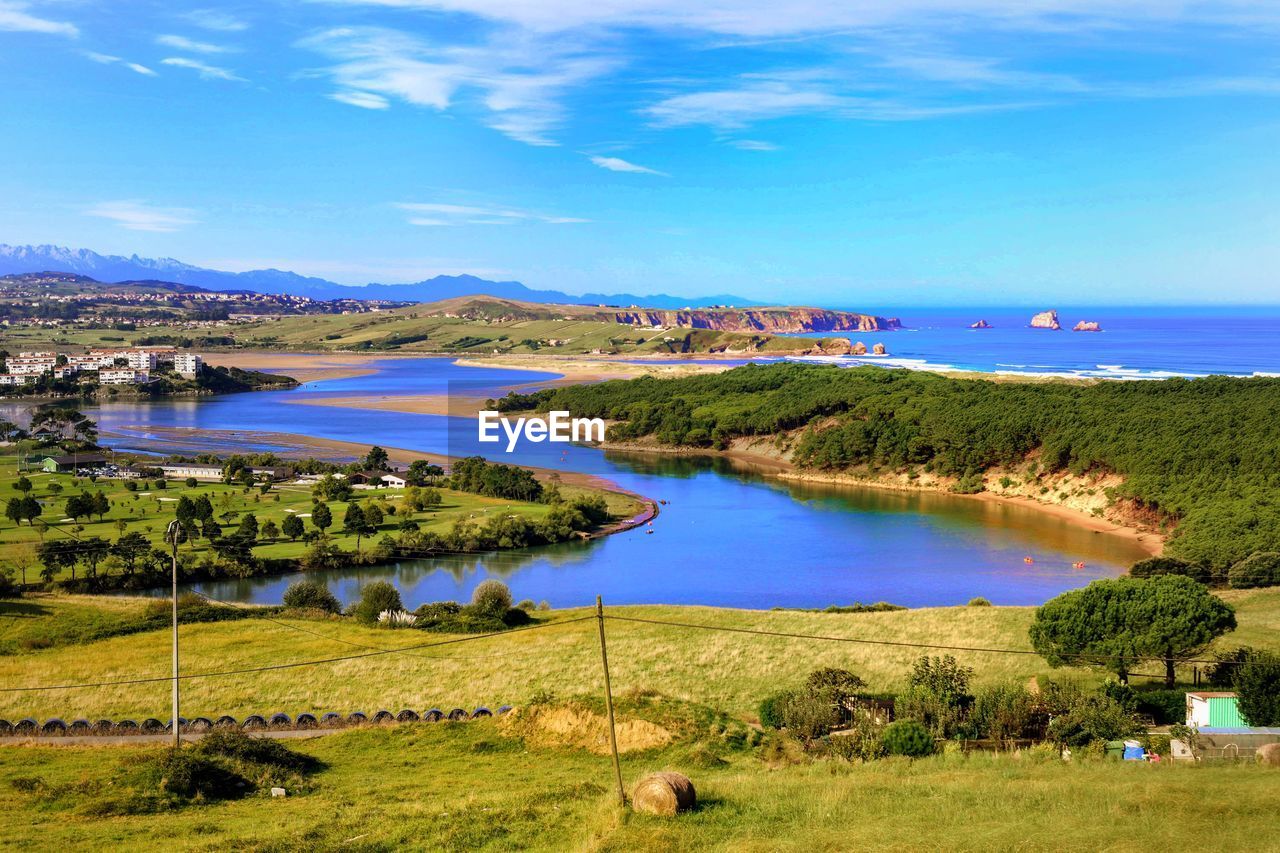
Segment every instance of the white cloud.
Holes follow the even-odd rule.
[[[205,54],[219,54],[229,52],[233,49],[224,46],[195,40],[180,35],[170,34],[158,35],[155,40],[157,44],[185,52]]]
[[[31,32],[54,35],[59,35],[74,38],[79,36],[79,30],[74,24],[37,17],[26,12],[30,4],[23,2],[12,2],[8,0],[0,0],[0,31]]]
[[[228,69],[209,65],[201,61],[182,57],[172,57],[161,60],[161,64],[196,71],[202,79],[211,80],[221,80],[237,82],[248,82]]]
[[[386,7],[464,13],[538,32],[561,32],[581,28],[637,28],[683,30],[752,38],[796,36],[875,28],[904,28],[931,25],[954,25],[977,22],[1009,30],[1092,29],[1147,22],[1227,23],[1245,26],[1280,22],[1280,14],[1273,5],[1236,0],[1207,0],[1191,3],[1156,0],[901,0],[861,0],[852,3],[817,0],[783,3],[772,0],[570,0],[349,0],[318,0],[329,4]]]
[[[86,215],[107,219],[113,221],[123,228],[130,230],[163,233],[175,232],[188,225],[196,223],[195,212],[186,208],[173,208],[155,207],[146,202],[135,200],[118,200],[99,203],[88,208],[84,211]]]
[[[783,80],[760,80],[743,82],[731,88],[688,93],[669,97],[643,110],[656,126],[669,127],[703,124],[725,129],[740,128],[755,121],[833,110],[846,105],[847,99],[822,87],[813,85],[799,86]]]
[[[736,140],[730,140],[726,143],[741,150],[749,151],[766,152],[778,151],[780,147],[776,144],[767,141],[750,139],[738,139]]]
[[[113,64],[120,63],[124,67],[137,73],[147,76],[157,76],[155,71],[143,65],[137,63],[126,61],[119,57],[111,55],[88,51],[84,55],[92,61],[102,64]]]
[[[541,39],[519,32],[503,32],[480,44],[467,46],[434,44],[395,30],[363,27],[330,29],[303,40],[300,44],[335,61],[325,72],[345,91],[371,94],[442,112],[456,108],[480,108],[487,125],[515,139],[533,145],[555,145],[552,134],[567,118],[561,99],[568,91],[603,74],[615,64],[611,58],[576,46],[571,38]]]
[[[332,93],[327,97],[346,104],[367,109],[384,110],[389,108],[390,102],[383,96],[367,92],[353,91],[341,91]]]
[[[629,173],[641,173],[655,175],[667,176],[667,173],[635,164],[620,158],[603,156],[590,156],[590,161],[595,165],[606,170]]]
[[[450,203],[400,203],[395,206],[411,215],[407,222],[413,225],[430,227],[468,225],[512,225],[524,223],[565,224],[588,223],[588,219],[550,215],[533,211],[504,207],[454,204]]]
[[[249,28],[249,24],[229,14],[218,10],[208,9],[202,9],[189,12],[183,16],[186,20],[198,27],[212,31],[230,33],[243,31]]]

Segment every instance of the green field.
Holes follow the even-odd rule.
[[[77,478],[67,474],[52,474],[39,471],[18,471],[18,457],[12,455],[0,457],[0,503],[21,494],[12,487],[23,475],[34,485],[31,494],[44,505],[40,520],[50,525],[42,539],[79,539],[95,536],[114,541],[127,532],[141,532],[161,548],[165,527],[173,518],[178,499],[185,495],[194,499],[206,494],[212,503],[219,523],[230,533],[245,514],[252,513],[261,525],[269,519],[279,527],[289,514],[309,515],[313,508],[311,487],[305,485],[275,484],[267,495],[256,488],[205,482],[189,488],[181,481],[168,481],[165,489],[154,489],[154,481],[138,482],[136,491],[127,490],[124,480]],[[408,514],[426,532],[445,533],[457,519],[473,519],[480,523],[498,512],[519,515],[535,520],[545,516],[550,506],[487,497],[440,488],[443,503],[435,509]],[[34,553],[42,538],[38,526],[0,520],[0,563],[26,572],[27,583],[38,583],[40,566]],[[379,501],[384,509],[384,521],[373,535],[362,537],[365,547],[384,533],[394,533],[396,525],[406,517],[398,490],[356,491],[360,501]],[[67,497],[82,492],[103,492],[112,505],[103,518],[81,518],[78,523],[67,519],[63,511]],[[297,558],[308,548],[307,543],[282,538],[255,546],[254,556],[272,558]],[[328,502],[334,522],[328,531],[330,541],[347,551],[355,551],[356,537],[341,531],[345,503]],[[639,509],[635,499],[616,493],[605,493],[610,509],[619,515],[631,515]],[[200,538],[182,546],[184,552],[201,556],[210,545]],[[587,490],[564,486],[561,490],[567,499]],[[54,482],[63,488],[58,495],[49,490]],[[62,572],[55,579],[67,579],[70,573]],[[304,519],[307,529],[313,529],[309,519]],[[398,508],[394,515],[385,508]]]
[[[815,345],[819,339],[804,339],[755,334],[677,328],[661,332],[614,323],[575,319],[537,319],[488,322],[423,313],[420,305],[376,313],[307,315],[230,326],[209,332],[233,335],[239,347],[314,351],[347,350],[379,352],[437,352],[473,354],[538,352],[565,355],[595,352],[703,352],[722,347],[736,350],[793,351]],[[0,333],[0,345],[11,350],[32,349],[56,345],[93,347],[129,345],[138,338],[169,334],[192,336],[180,327],[150,327],[134,332],[92,329],[55,329],[13,326]]]
[[[1046,751],[853,762],[777,748],[778,742],[743,725],[760,697],[822,665],[846,667],[864,676],[874,691],[897,688],[919,650],[721,633],[617,621],[607,622],[612,675],[621,725],[661,731],[667,743],[623,739],[623,774],[628,784],[649,770],[675,769],[693,777],[702,804],[695,812],[667,821],[616,809],[609,760],[598,737],[602,690],[595,620],[568,622],[585,611],[553,611],[552,626],[408,653],[240,676],[184,681],[185,714],[366,710],[516,704],[517,717],[458,724],[417,724],[346,732],[287,743],[324,763],[283,801],[257,793],[243,799],[102,816],[103,803],[126,796],[113,780],[162,748],[137,744],[51,748],[0,743],[0,843],[38,849],[395,849],[810,850],[865,849],[1056,850],[1280,849],[1270,830],[1277,771],[1250,765],[1150,765],[1085,759],[1064,763]],[[709,608],[633,607],[612,610],[616,615],[832,636],[1024,648],[1032,608],[961,607],[855,614],[737,611]],[[275,664],[361,652],[344,642],[393,648],[450,638],[422,632],[359,627],[344,619],[289,619],[282,625],[256,619],[183,627],[183,655],[189,671]],[[167,672],[168,631],[158,630],[93,642],[11,651],[0,659],[0,683],[8,686],[159,675]],[[0,717],[167,717],[168,684],[0,695]],[[0,604],[0,644],[51,629],[65,635],[139,617],[145,601],[42,595]],[[1279,646],[1280,591],[1229,592],[1242,627],[1221,642]],[[1036,677],[1099,681],[1099,673],[1049,669],[1039,657],[960,653],[980,683]]]
[[[769,769],[753,750],[723,751],[723,758],[686,743],[623,757],[623,776],[629,783],[651,769],[679,769],[690,775],[698,789],[700,809],[672,820],[636,815],[614,807],[609,759],[580,749],[542,747],[504,734],[500,721],[423,725],[338,734],[290,744],[325,763],[302,794],[274,800],[261,795],[155,814],[97,817],[88,813],[95,802],[111,794],[94,783],[109,778],[115,768],[158,751],[155,747],[62,748],[0,747],[0,841],[23,849],[256,850],[334,849],[373,850],[839,850],[1178,850],[1200,845],[1206,849],[1267,851],[1280,848],[1272,830],[1276,771],[1252,766],[1182,766],[1060,761],[1003,755],[943,756],[915,761],[887,760],[861,765],[825,760]]]

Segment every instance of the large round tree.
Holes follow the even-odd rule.
[[[1034,648],[1053,666],[1088,664],[1110,669],[1124,682],[1141,659],[1158,658],[1164,662],[1166,685],[1174,686],[1176,663],[1202,654],[1214,639],[1237,627],[1233,608],[1192,579],[1172,574],[1146,579],[1128,577],[1094,582],[1085,588],[1064,593],[1038,608],[1029,634]]]

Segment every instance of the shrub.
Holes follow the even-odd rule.
[[[399,611],[404,610],[399,592],[392,584],[382,581],[378,581],[366,585],[361,591],[362,595],[361,599],[352,609],[352,615],[360,621],[370,624],[377,622],[380,613],[384,611]]]
[[[1133,734],[1140,728],[1130,713],[1116,700],[1102,693],[1090,694],[1078,693],[1070,698],[1070,703],[1065,711],[1054,718],[1049,724],[1048,734],[1054,742],[1071,747],[1083,747],[1091,742],[1113,740]]]
[[[1253,588],[1280,585],[1280,552],[1258,552],[1231,566],[1228,573],[1229,585],[1233,588]]]
[[[1150,716],[1158,726],[1184,722],[1186,715],[1186,691],[1179,689],[1162,689],[1160,690],[1146,690],[1136,693],[1134,708],[1138,714]]]
[[[216,756],[264,765],[295,772],[306,772],[317,768],[320,764],[314,757],[292,751],[281,740],[251,737],[243,732],[232,729],[216,729],[207,734],[191,748],[196,754],[207,756]]]
[[[835,756],[849,761],[856,760],[869,761],[882,757],[885,753],[883,734],[883,727],[867,716],[857,715],[854,719],[850,727],[836,735],[830,736],[827,740],[829,750]]]
[[[972,732],[977,736],[1003,741],[1034,737],[1039,735],[1045,721],[1033,696],[1019,684],[1007,683],[992,686],[979,691],[976,695],[970,720]]]
[[[1280,656],[1266,652],[1257,654],[1238,668],[1235,683],[1241,715],[1250,726],[1261,727],[1280,726]]]
[[[1156,556],[1137,562],[1130,569],[1130,575],[1139,578],[1148,578],[1163,575],[1177,575],[1189,577],[1202,583],[1209,583],[1214,580],[1211,570],[1206,566],[1195,564],[1172,557],[1164,556]]]
[[[0,566],[0,599],[9,598],[17,598],[20,594],[13,569],[6,567]]]
[[[804,685],[806,690],[812,693],[819,693],[830,690],[837,691],[845,695],[852,695],[858,690],[866,686],[865,682],[858,676],[847,670],[835,668],[821,668],[810,673],[807,677]]]
[[[790,697],[791,693],[778,693],[766,697],[759,704],[759,715],[761,726],[769,728],[780,729],[785,726],[785,706]]]
[[[993,604],[987,599],[981,596],[970,599],[966,606],[977,607],[989,607]]]
[[[248,779],[228,768],[222,763],[204,756],[193,750],[167,751],[141,764],[133,778],[134,786],[144,794],[166,794],[186,799],[198,797],[205,799],[231,799],[241,797],[252,788]]]
[[[1229,688],[1234,686],[1236,674],[1240,666],[1257,656],[1258,651],[1248,646],[1241,646],[1232,650],[1215,654],[1216,663],[1206,669],[1206,677],[1210,686]]]
[[[338,613],[341,609],[341,605],[337,598],[323,584],[313,581],[304,580],[296,582],[288,587],[283,597],[283,606],[299,609],[309,609],[318,610],[328,613]]]
[[[932,754],[935,750],[934,739],[925,726],[915,720],[898,720],[885,727],[882,739],[885,752],[890,755],[898,755],[910,757],[922,757]]]
[[[473,592],[471,602],[472,606],[478,614],[502,619],[512,607],[512,598],[509,588],[500,581],[493,579],[486,579],[479,584]]]

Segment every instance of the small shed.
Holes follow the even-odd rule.
[[[1234,692],[1192,692],[1186,694],[1186,724],[1200,728],[1235,728],[1248,726],[1240,715],[1237,696]]]

